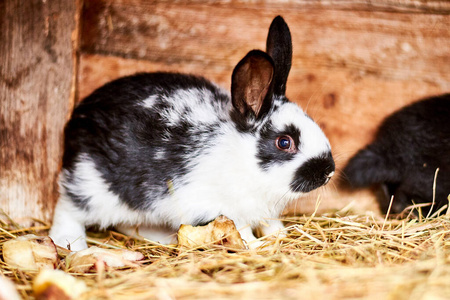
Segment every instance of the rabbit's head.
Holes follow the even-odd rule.
[[[295,197],[302,193],[306,193],[327,183],[334,173],[335,167],[329,142],[320,128],[298,105],[289,101],[286,96],[286,84],[292,61],[292,47],[290,31],[287,25],[281,17],[276,17],[272,23],[269,30],[266,53],[256,50],[249,52],[239,63],[233,72],[231,93],[233,106],[232,119],[239,131],[255,134],[257,140],[256,153],[258,164],[263,173],[285,190],[283,194],[289,197]]]

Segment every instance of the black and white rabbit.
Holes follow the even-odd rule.
[[[432,213],[448,203],[447,198],[450,193],[450,94],[443,95],[421,100],[403,108],[386,118],[379,128],[374,141],[364,149],[359,151],[349,162],[342,172],[352,187],[363,187],[378,184],[382,185],[385,194],[379,200],[381,209],[387,213],[392,194],[394,196],[391,209],[391,213],[400,213],[407,207],[413,204],[428,203],[433,203],[433,187],[436,176],[436,188],[434,194],[435,202]],[[428,214],[432,205],[422,208],[422,212]],[[437,167],[439,170],[436,175]]]
[[[139,226],[139,234],[154,241],[169,243],[173,241],[173,235],[181,224],[203,224],[223,214],[233,220],[246,242],[255,240],[251,230],[265,220],[269,225],[262,233],[268,234],[283,228],[283,224],[277,219],[290,201],[327,183],[334,172],[335,167],[328,140],[315,122],[285,96],[286,82],[291,65],[292,53],[291,37],[288,26],[281,17],[276,17],[269,30],[266,53],[256,50],[249,52],[236,66],[232,75],[231,96],[225,91],[203,78],[189,75],[166,73],[144,73],[115,80],[96,90],[76,107],[65,129],[65,147],[62,172],[60,176],[60,197],[56,207],[50,235],[56,244],[76,250],[86,248],[85,226],[97,224],[103,227],[117,225],[124,230]]]

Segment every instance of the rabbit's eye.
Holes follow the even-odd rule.
[[[295,144],[292,138],[292,137],[285,135],[287,136],[281,136],[276,139],[276,147],[280,150],[290,152],[295,152]]]

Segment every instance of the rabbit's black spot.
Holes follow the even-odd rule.
[[[242,118],[241,113],[235,109],[232,109],[230,113],[230,117],[234,124],[238,132],[243,133],[248,133],[255,132],[255,130],[254,121],[249,120],[245,118]]]
[[[62,184],[66,191],[66,194],[78,208],[85,210],[88,210],[89,208],[90,197],[86,197],[74,192],[63,182]],[[65,174],[66,178],[66,182],[72,182],[76,179],[73,178],[74,174],[69,170],[67,170]]]
[[[301,134],[300,130],[295,126],[291,124],[287,125],[286,126],[282,133],[291,136],[294,141],[296,147],[299,148],[300,144],[300,140]]]
[[[264,169],[268,169],[272,165],[292,160],[293,156],[292,154],[281,150],[277,148],[276,142],[279,137],[284,136],[290,136],[294,142],[294,146],[298,149],[300,145],[300,130],[292,124],[286,125],[284,129],[281,131],[275,129],[269,120],[262,128],[260,132],[260,139],[258,142],[258,152],[257,157],[259,161],[259,165]]]
[[[197,218],[193,221],[191,225],[194,226],[205,226],[212,222],[215,218],[212,219],[206,216],[197,216]]]
[[[295,192],[301,192],[306,193],[311,191],[327,183],[329,179],[331,174],[335,171],[335,166],[334,161],[332,157],[331,152],[329,152],[307,160],[302,166],[298,168],[291,183],[291,189]]]
[[[88,197],[83,197],[73,192],[69,191],[65,193],[72,199],[72,200],[75,205],[80,208],[86,210],[90,209],[89,208],[88,203],[89,205],[90,198]]]

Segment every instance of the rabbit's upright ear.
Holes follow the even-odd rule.
[[[292,41],[289,27],[281,16],[277,16],[272,22],[271,26],[270,26],[266,44],[266,52],[272,57],[275,66],[274,85],[274,95],[285,95],[287,79],[291,68],[292,60]]]
[[[272,105],[273,99],[272,87],[274,68],[272,60],[266,53],[258,50],[253,50],[248,53],[238,64],[235,68],[232,75],[231,93],[232,95],[232,103],[235,109],[242,115],[246,117],[252,114],[257,118],[261,117],[269,111]]]

